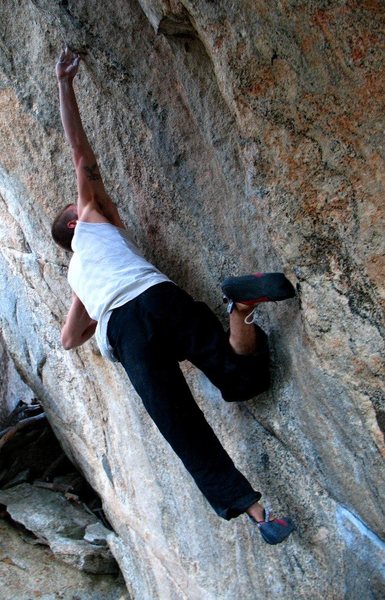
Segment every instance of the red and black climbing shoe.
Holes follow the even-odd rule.
[[[283,273],[254,273],[256,274],[226,278],[222,284],[222,289],[224,296],[224,302],[233,303],[237,302],[248,305],[253,305],[264,302],[286,300],[295,296],[295,290],[293,286]]]
[[[270,515],[268,510],[264,510],[264,521],[256,521],[251,517],[250,517],[257,525],[264,541],[269,544],[274,545],[281,543],[296,529],[291,517],[277,518],[270,520]]]

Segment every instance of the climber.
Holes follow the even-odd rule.
[[[68,350],[81,345],[95,333],[102,356],[121,362],[148,412],[160,431],[182,461],[198,486],[218,515],[228,520],[245,512],[256,522],[264,540],[272,545],[284,541],[294,528],[291,518],[273,519],[259,501],[261,496],[235,467],[195,402],[179,367],[179,361],[188,359],[206,374],[227,401],[245,400],[265,391],[269,384],[269,359],[266,335],[253,321],[253,312],[258,302],[287,299],[295,295],[292,285],[282,273],[251,275],[226,279],[222,287],[227,303],[230,322],[230,335],[225,334],[219,321],[205,304],[194,300],[145,259],[131,241],[116,207],[106,193],[95,156],[83,128],[73,87],[73,80],[78,70],[80,56],[66,49],[61,53],[56,69],[59,91],[61,118],[67,140],[71,145],[78,186],[78,202],[65,207],[56,218],[52,226],[53,239],[63,248],[73,252],[68,271],[68,281],[73,291],[71,304],[61,335],[62,345]]]

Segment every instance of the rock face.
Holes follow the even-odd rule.
[[[6,418],[17,404],[19,400],[29,403],[32,399],[33,394],[30,388],[22,380],[16,368],[12,359],[6,349],[0,330],[0,360],[1,368],[0,391],[0,428],[2,428],[5,423]]]
[[[131,600],[125,590],[124,582],[112,575],[93,575],[79,571],[69,566],[52,559],[51,551],[44,546],[37,544],[35,539],[27,533],[19,534],[8,522],[0,520],[0,592],[2,600],[28,600],[32,598],[39,598],[43,600],[55,600],[59,598],[63,600]]]
[[[133,598],[191,599],[320,598],[379,598],[385,594],[384,443],[385,419],[383,378],[385,289],[384,214],[384,84],[385,5],[379,0],[244,2],[197,0],[86,1],[82,0],[6,0],[1,3],[0,234],[1,326],[5,344],[17,370],[42,402],[63,445],[104,500],[105,510],[118,535],[112,547]],[[291,541],[277,548],[263,547],[258,534],[243,516],[227,524],[214,515],[148,417],[120,367],[104,362],[92,341],[77,351],[64,352],[58,336],[71,297],[65,280],[68,257],[50,242],[50,223],[57,210],[76,196],[74,173],[60,123],[54,66],[62,41],[85,53],[76,88],[86,129],[97,152],[105,182],[136,242],[152,261],[192,294],[208,302],[225,321],[218,285],[224,276],[256,270],[283,270],[299,290],[296,300],[260,308],[261,322],[269,335],[273,364],[273,385],[268,394],[243,404],[226,405],[204,377],[187,364],[184,369],[199,404],[236,463],[277,512],[291,512],[299,526]]]
[[[0,490],[0,503],[5,505],[8,513],[16,523],[20,523],[36,535],[41,542],[49,546],[56,557],[60,560],[78,569],[88,573],[101,574],[115,574],[119,571],[116,563],[107,547],[107,537],[111,532],[103,526],[93,514],[89,514],[83,506],[70,503],[61,493],[35,487],[26,483],[4,490]],[[98,535],[99,529],[99,539],[94,535],[93,530]]]

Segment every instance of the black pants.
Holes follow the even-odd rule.
[[[228,337],[217,318],[204,303],[194,301],[188,294],[172,283],[166,282],[155,285],[133,300],[113,311],[108,324],[108,337],[116,357],[123,365],[135,389],[141,398],[146,409],[162,434],[180,458],[198,486],[218,515],[228,520],[239,515],[262,496],[254,491],[247,480],[237,469],[215,435],[195,401],[177,362],[187,359],[204,372],[214,385],[218,387],[226,401],[246,400],[266,390],[269,384],[269,363],[267,345],[258,354],[243,356],[236,355],[228,342]]]

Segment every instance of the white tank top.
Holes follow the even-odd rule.
[[[68,279],[70,286],[82,302],[91,318],[98,322],[95,334],[102,355],[111,360],[115,360],[108,342],[107,331],[108,320],[113,309],[123,305],[136,297],[150,287],[158,283],[170,280],[152,265],[144,259],[140,252],[130,239],[127,231],[108,223],[91,223],[78,221],[76,226],[72,243],[73,255],[69,264]]]

